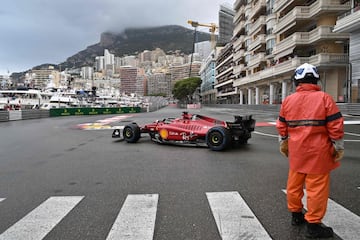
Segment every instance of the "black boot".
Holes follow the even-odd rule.
[[[320,223],[308,223],[307,226],[307,230],[306,237],[311,238],[328,238],[333,237],[333,231],[331,227],[328,227],[324,226]]]
[[[301,212],[292,212],[292,219],[291,223],[293,226],[297,226],[301,225],[306,222],[305,217],[304,219],[304,214]]]

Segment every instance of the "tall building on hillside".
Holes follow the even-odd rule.
[[[139,96],[144,96],[147,91],[146,87],[147,81],[147,77],[143,68],[137,68],[136,86],[136,88],[135,93]]]
[[[137,71],[138,71],[136,67],[127,66],[123,66],[118,70],[120,70],[119,75],[120,73],[120,92],[128,94],[137,92]]]
[[[172,82],[176,82],[176,81],[191,77],[198,77],[201,65],[201,62],[196,61],[191,64],[191,67],[189,63],[181,65],[170,66],[169,71],[171,75],[171,78]],[[191,70],[191,74],[190,72]]]
[[[194,44],[194,53],[197,53],[199,56],[199,61],[203,61],[208,57],[212,50],[211,42],[209,41],[204,41],[202,42],[198,42]],[[195,57],[195,54],[194,55]]]
[[[156,73],[148,76],[147,85],[147,95],[156,95],[163,94],[168,97],[170,97],[172,95],[171,88],[171,75],[167,73]]]
[[[92,67],[86,66],[88,67],[82,67],[81,70],[81,77],[84,79],[89,79],[89,80],[93,79],[93,75],[94,71],[93,67]]]
[[[46,69],[35,69],[31,70],[32,81],[31,85],[35,88],[42,89],[46,88],[51,83],[57,86],[59,85],[60,77],[60,72],[52,67],[54,66],[50,66]]]
[[[219,17],[219,28],[218,45],[223,46],[227,44],[231,40],[233,35],[234,25],[233,20],[235,13],[231,5],[227,4],[221,4],[220,7],[218,15]]]
[[[114,61],[115,57],[114,54],[111,54],[108,49],[105,49],[104,52],[104,56],[105,66],[110,65],[114,65],[115,61],[115,59]]]
[[[139,57],[140,63],[147,62],[151,61],[149,62],[151,62],[152,58],[152,52],[148,50],[144,50],[143,52],[139,54]]]
[[[295,68],[306,62],[318,67],[321,79],[320,84],[323,90],[330,94],[335,101],[342,102],[347,100],[346,91],[347,71],[349,63],[348,52],[348,44],[349,34],[332,32],[339,16],[351,9],[350,0],[333,0],[329,1],[319,0],[300,1],[296,0],[236,0],[234,4],[235,15],[234,20],[233,44],[234,52],[233,60],[234,64],[233,72],[234,76],[233,84],[239,97],[240,102],[232,102],[242,104],[281,103],[285,97],[294,91],[292,77]]]
[[[96,57],[95,58],[95,70],[98,72],[103,71],[101,70],[105,69],[105,60],[104,56],[98,56]]]

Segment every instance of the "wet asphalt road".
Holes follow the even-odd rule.
[[[222,152],[214,152],[202,147],[185,147],[162,145],[151,142],[148,136],[144,136],[137,144],[131,144],[111,138],[112,129],[90,130],[77,129],[78,124],[97,122],[115,115],[40,119],[0,123],[0,198],[6,198],[0,204],[0,234],[49,197],[54,196],[84,196],[84,198],[44,239],[77,239],[105,240],[125,199],[128,194],[159,194],[154,240],[192,240],[197,239],[216,240],[221,239],[213,216],[206,197],[206,192],[218,192],[235,191],[239,192],[268,233],[274,239],[304,239],[305,227],[295,228],[290,225],[290,218],[286,206],[286,196],[282,191],[286,186],[288,161],[279,154],[275,126],[257,127],[247,146]],[[346,131],[355,134],[346,136],[346,154],[341,167],[332,173],[330,198],[360,216],[360,141],[360,125],[346,125]],[[166,108],[156,112],[135,114],[120,121],[109,123],[109,126],[124,125],[132,121],[142,124],[167,117],[179,117],[182,109]],[[233,120],[232,115],[244,114],[231,109],[204,108],[192,111],[224,120]],[[276,113],[259,113],[252,113],[258,122],[275,122]],[[352,116],[346,120],[358,120]],[[250,235],[243,239],[252,239]],[[335,235],[334,239],[341,239]]]

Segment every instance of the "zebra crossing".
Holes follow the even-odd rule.
[[[17,239],[43,239],[49,231],[59,223],[84,197],[71,196],[66,197],[51,197],[44,202],[39,206],[3,233],[0,236],[0,240]]]
[[[239,192],[233,191],[228,192],[207,192],[205,193],[220,236],[222,240],[243,239],[258,239],[267,240],[272,238],[244,200]],[[0,240],[41,240],[58,224],[62,221],[66,221],[66,217],[79,203],[85,199],[85,196],[51,196],[26,215],[0,234]],[[126,198],[105,240],[149,240],[153,239],[157,212],[159,199],[159,194],[129,194]],[[327,214],[324,219],[324,224],[328,225],[333,227],[334,231],[341,239],[348,240],[356,240],[360,234],[360,217],[329,198]],[[6,198],[0,198],[0,209],[2,203],[6,201]],[[303,201],[306,209],[306,191]],[[282,191],[286,194],[286,190]]]
[[[323,221],[324,224],[332,227],[335,233],[343,239],[353,239],[360,234],[360,217],[350,211],[334,201],[330,199],[328,199],[327,213],[324,218]],[[304,195],[302,201],[305,209],[307,209],[306,192],[304,189]],[[286,190],[282,190],[285,194],[286,194]]]

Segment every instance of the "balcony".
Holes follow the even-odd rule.
[[[238,65],[234,66],[233,70],[233,74],[235,75],[239,75],[241,72],[245,71],[245,65],[243,64]]]
[[[240,60],[240,59],[244,57],[245,50],[244,49],[240,49],[240,50],[235,52],[233,59],[233,62],[236,62]]]
[[[253,7],[252,5],[252,10],[249,16],[249,19],[252,19],[259,14],[262,8],[266,9],[266,0],[258,0],[258,1]]]
[[[235,89],[232,91],[227,92],[223,93],[225,92],[220,92],[216,94],[216,97],[219,97],[217,98],[221,97],[225,97],[229,96],[236,95],[238,94],[236,89]]]
[[[266,16],[260,16],[252,25],[248,32],[248,35],[252,35],[257,31],[261,30],[261,27],[266,24]]]
[[[273,9],[274,12],[278,12],[283,6],[285,6],[286,3],[289,4],[291,3],[291,0],[278,0],[274,2]]]
[[[232,73],[233,71],[233,67],[231,67],[233,66],[229,67],[224,71],[216,75],[216,79],[218,79],[227,74],[228,73]]]
[[[244,42],[244,35],[242,35],[236,39],[233,44],[233,49],[236,51],[242,48],[242,46]]]
[[[230,55],[224,60],[219,64],[216,66],[216,70],[220,69],[221,67],[227,64],[231,64],[233,58],[233,54]]]
[[[263,52],[261,52],[251,57],[248,63],[248,67],[255,67],[259,65],[260,63],[261,62],[266,61],[265,57],[265,53]]]
[[[263,44],[266,44],[265,39],[266,35],[264,34],[260,34],[262,35],[258,35],[256,39],[248,46],[248,50],[251,51],[255,49],[257,47]]]
[[[319,0],[315,2],[310,6],[298,6],[296,7],[282,18],[278,20],[278,23],[274,27],[273,31],[278,34],[282,33],[292,27],[296,25],[296,21],[303,20],[310,20],[321,13],[328,12],[337,13],[340,11],[347,11],[350,7],[350,3],[341,4],[339,0]]]
[[[275,58],[280,58],[287,55],[286,53],[289,49],[293,50],[297,45],[308,45],[313,44],[320,40],[343,40],[349,38],[349,34],[345,33],[333,33],[333,27],[329,26],[321,26],[309,32],[297,32],[288,37],[275,45],[273,53],[277,57]]]
[[[241,21],[237,24],[236,25],[233,31],[233,36],[243,35],[245,35],[241,33],[244,33],[245,29],[245,21]]]
[[[252,5],[248,3],[249,4],[245,5],[245,18],[248,19],[249,19],[249,15],[251,14],[252,6]]]
[[[349,57],[348,54],[344,54],[326,53],[323,53],[319,54],[309,57],[307,62],[313,65],[318,66],[326,66],[343,65],[347,65],[349,61]]]
[[[280,13],[284,11],[289,11],[287,10],[291,9],[295,7],[293,6],[300,5],[304,4],[304,0],[276,0],[274,3],[273,8],[273,12],[275,12]]]
[[[350,33],[360,29],[360,20],[359,22],[360,16],[360,8],[354,8],[356,9],[352,9],[344,14],[344,15],[339,17],[334,28],[334,32],[346,32]]]
[[[239,79],[234,80],[233,87],[239,87],[239,86],[255,82],[261,80],[268,80],[276,78],[276,76],[286,74],[292,74],[295,68],[304,63],[309,63],[316,66],[325,66],[323,67],[340,66],[338,65],[344,66],[348,64],[349,58],[347,54],[332,54],[322,53],[309,57],[296,57],[288,60],[266,69]]]
[[[236,0],[233,6],[234,10],[237,11],[240,7],[245,5],[246,4],[246,0]]]
[[[214,88],[218,88],[226,85],[232,85],[233,80],[231,79],[232,80],[223,81],[225,82],[217,83],[214,87]]]
[[[241,6],[240,9],[238,9],[233,19],[233,22],[236,23],[242,20],[245,20],[245,7],[243,6]]]

